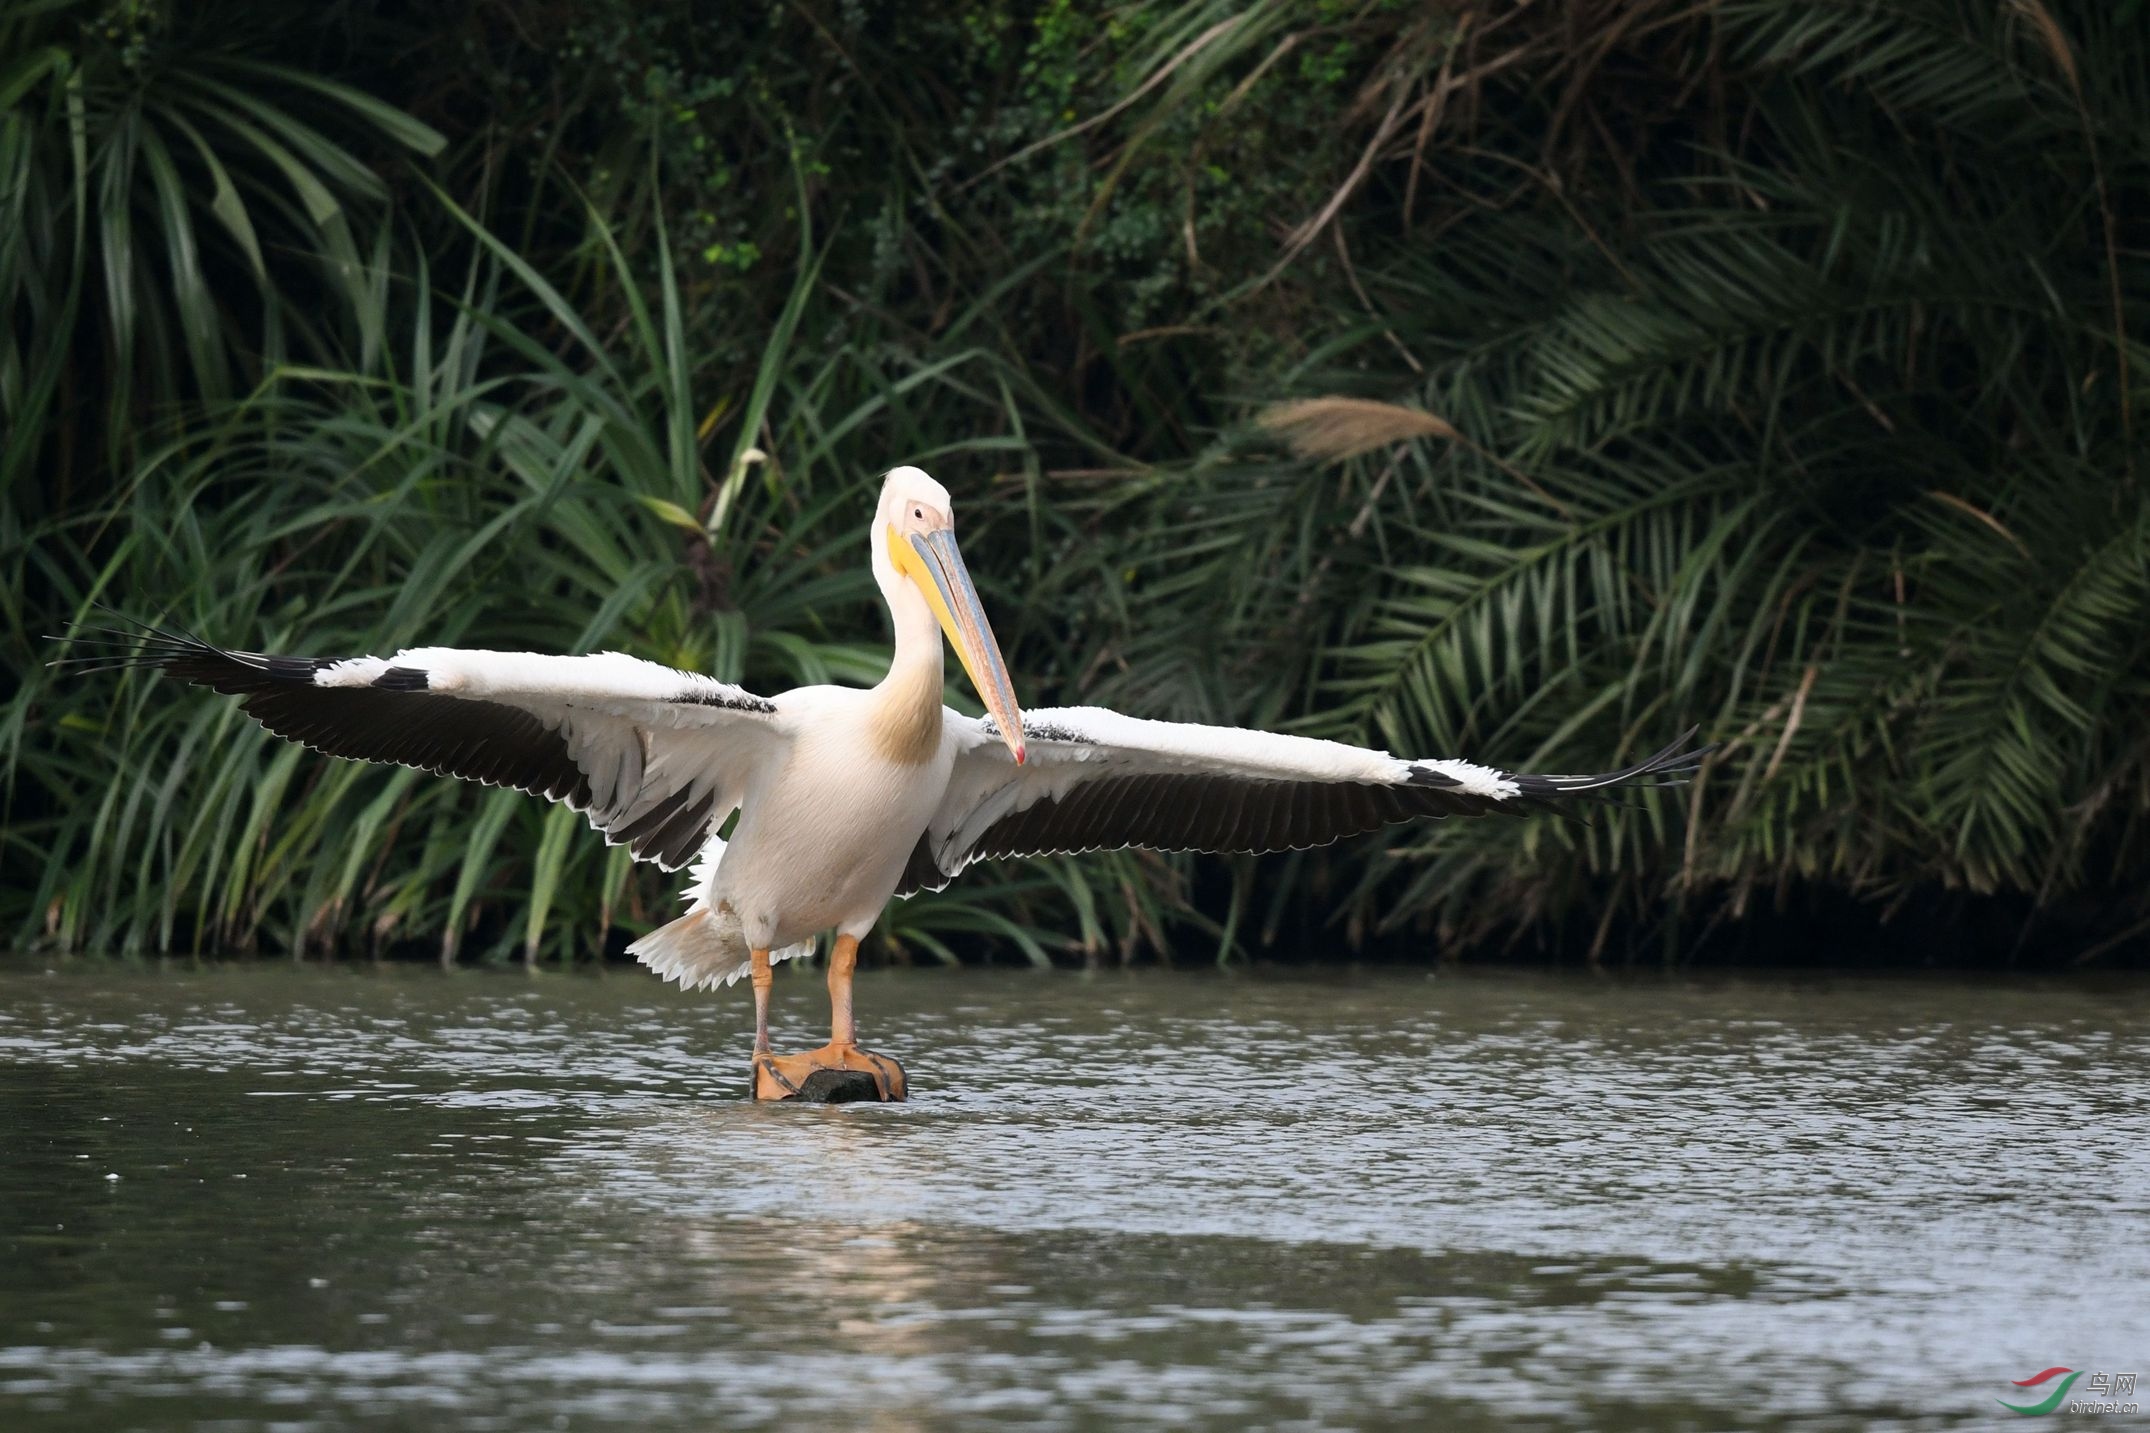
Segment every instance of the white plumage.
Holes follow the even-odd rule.
[[[722,836],[711,836],[701,855],[690,869],[690,883],[682,898],[689,908],[684,916],[650,932],[628,948],[638,960],[666,981],[676,981],[684,991],[733,984],[751,969],[751,948],[736,910],[717,911],[714,883],[728,844]],[[806,940],[770,951],[772,964],[813,954],[814,941]]]
[[[650,969],[690,990],[756,973],[758,1006],[766,1012],[766,964],[806,954],[819,932],[836,931],[842,979],[834,1050],[849,1050],[849,950],[895,894],[944,886],[974,860],[1130,845],[1225,852],[1307,847],[1410,819],[1538,808],[1618,784],[1675,780],[1701,756],[1672,747],[1628,769],[1590,777],[1525,776],[1454,759],[1410,760],[1334,742],[1221,727],[1143,720],[1090,706],[1023,713],[955,544],[948,493],[918,468],[888,474],[871,529],[873,570],[890,609],[895,649],[888,676],[872,690],[812,686],[764,698],[733,685],[618,653],[560,656],[423,647],[382,658],[308,659],[233,652],[157,631],[136,659],[235,696],[269,729],[333,755],[403,764],[567,801],[612,841],[672,870],[693,861],[685,913],[629,947]],[[978,720],[942,707],[945,634],[991,713]],[[717,833],[738,812],[729,842]]]

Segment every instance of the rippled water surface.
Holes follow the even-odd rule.
[[[742,991],[684,997],[636,973],[531,977],[407,968],[143,965],[0,958],[0,1427],[420,1428],[771,1427],[808,1420],[906,1427],[1935,1427],[2005,1417],[1994,1400],[2043,1367],[2150,1372],[2150,987],[1860,980],[1632,981],[1449,975],[891,972],[860,977],[866,1033],[910,1065],[915,1097],[906,1107],[758,1107],[742,1101],[749,1005]],[[809,970],[778,982],[779,1021],[794,1046],[819,1041],[820,983]]]

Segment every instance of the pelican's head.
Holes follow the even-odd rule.
[[[904,465],[887,473],[874,522],[874,567],[892,601],[897,583],[914,587],[932,612],[1018,764],[1025,756],[1023,729],[1009,674],[955,539],[951,499],[946,489],[921,469]]]

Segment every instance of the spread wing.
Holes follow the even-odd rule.
[[[1525,776],[1455,759],[1407,760],[1341,743],[1239,729],[1135,719],[1097,707],[1026,712],[1023,719],[1028,761],[1017,767],[991,723],[947,713],[963,741],[947,792],[909,864],[899,893],[942,888],[974,860],[1134,847],[1226,853],[1304,849],[1413,819],[1548,811],[1625,786],[1676,784],[1708,751],[1690,747],[1693,731],[1647,760],[1625,769],[1592,776]]]
[[[403,765],[565,802],[637,857],[671,870],[686,864],[737,805],[753,764],[779,756],[786,740],[775,703],[708,677],[616,653],[562,656],[438,648],[405,649],[392,657],[312,658],[227,651],[183,634],[154,631],[119,634],[132,649],[105,665],[154,666],[171,676],[240,698],[242,707],[271,732],[333,756]]]

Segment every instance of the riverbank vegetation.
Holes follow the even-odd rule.
[[[675,879],[627,866],[562,809],[283,747],[223,703],[129,675],[68,675],[42,638],[106,605],[244,648],[337,654],[419,643],[631,652],[769,689],[876,678],[886,650],[860,532],[880,472],[913,460],[947,480],[1026,704],[1092,701],[1151,716],[1246,723],[1547,771],[1599,769],[1697,723],[1722,747],[1693,787],[1580,823],[1460,822],[1256,863],[1123,854],[975,871],[939,898],[897,904],[885,932],[902,955],[1256,951],[1269,944],[1656,957],[1819,905],[1949,960],[1970,921],[2004,916],[2026,959],[2115,958],[2150,930],[2150,228],[2150,20],[2135,3],[1222,3],[714,7],[624,0],[274,7],[34,0],[0,18],[0,639],[16,681],[0,720],[7,775],[1,929],[66,948],[384,950],[570,959],[617,947],[673,910]]]

